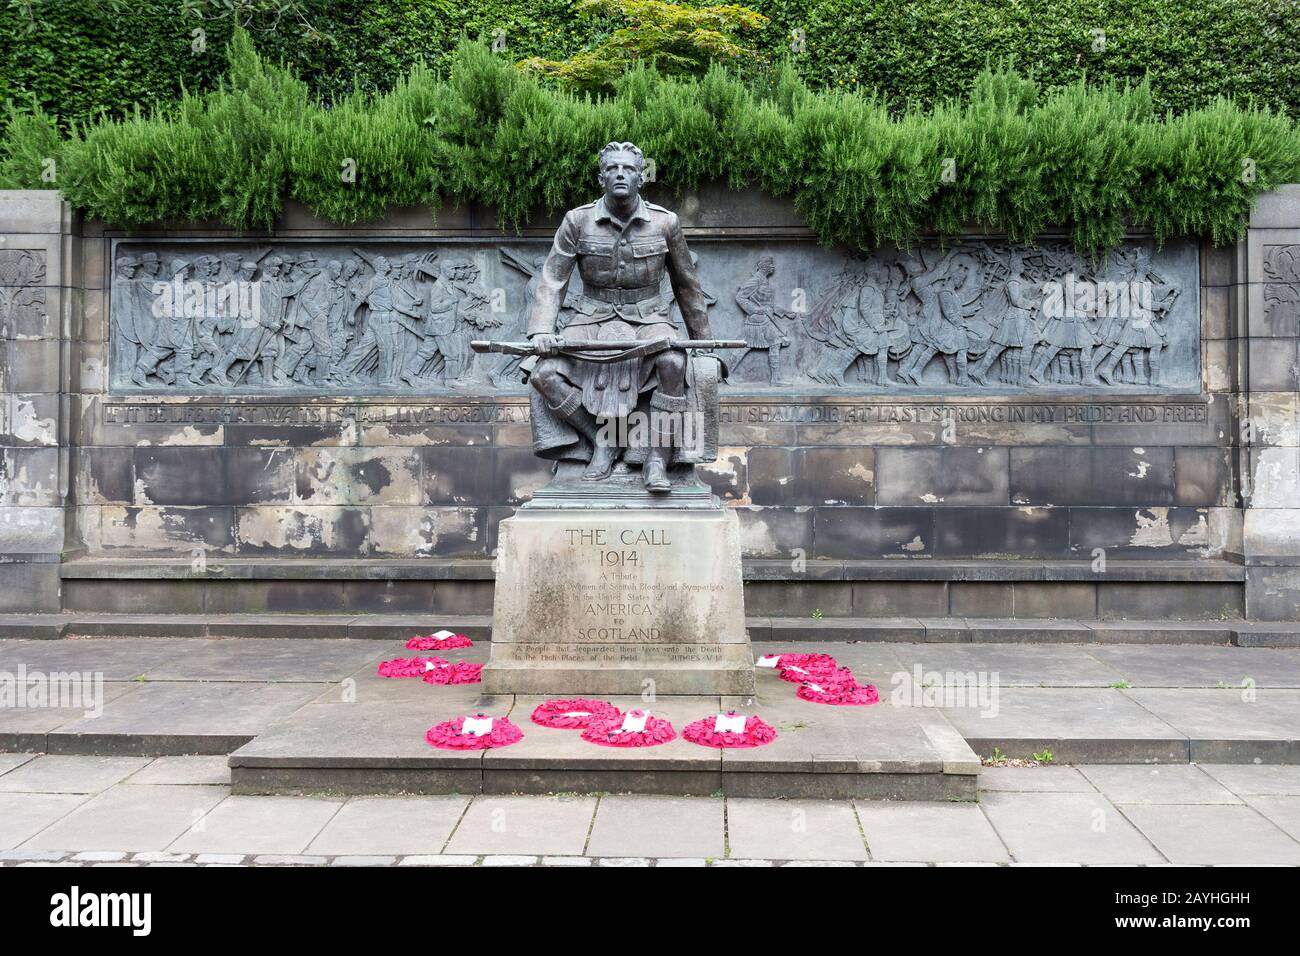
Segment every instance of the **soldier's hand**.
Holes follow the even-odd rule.
[[[559,349],[561,342],[558,336],[546,333],[541,333],[531,337],[530,340],[535,350],[538,355],[547,357],[555,355]]]

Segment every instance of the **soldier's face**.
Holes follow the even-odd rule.
[[[637,197],[641,183],[642,166],[641,159],[629,152],[619,151],[606,155],[600,171],[600,179],[607,195],[622,200]]]

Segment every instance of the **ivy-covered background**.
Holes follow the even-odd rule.
[[[965,94],[985,64],[1009,62],[1050,90],[1081,78],[1138,80],[1149,74],[1154,110],[1186,111],[1226,95],[1300,114],[1300,21],[1295,0],[755,0],[747,5],[771,19],[752,41],[770,60],[789,54],[800,75],[814,88],[862,88],[876,91],[893,110]],[[0,3],[0,99],[35,100],[65,121],[175,99],[182,90],[210,90],[225,67],[223,52],[236,16],[224,11],[224,0],[34,0]],[[564,58],[613,29],[609,16],[576,11],[570,0],[298,0],[303,16],[273,12],[280,3],[253,3],[249,26],[257,50],[298,70],[316,100],[332,101],[354,90],[388,90],[420,60],[433,64],[451,52],[462,35],[488,40],[505,30],[505,56]],[[206,52],[192,52],[193,29],[207,32]],[[803,52],[791,51],[792,35],[802,30]]]

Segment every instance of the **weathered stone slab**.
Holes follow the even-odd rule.
[[[743,694],[752,690],[752,656],[745,628],[741,587],[739,524],[734,514],[717,510],[537,510],[524,510],[501,525],[493,625],[493,657],[483,672],[486,693],[589,694]]]

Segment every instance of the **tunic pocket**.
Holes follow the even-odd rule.
[[[667,254],[668,246],[666,240],[660,237],[649,238],[632,242],[633,258],[645,258],[653,256]]]

